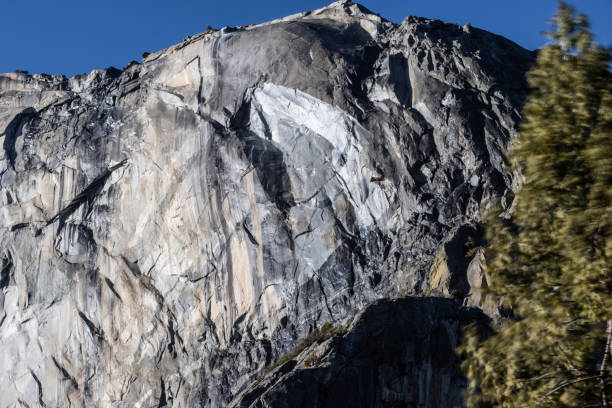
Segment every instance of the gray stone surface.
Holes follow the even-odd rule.
[[[462,388],[468,383],[460,369],[460,359],[456,352],[462,327],[468,324],[486,323],[487,319],[478,309],[459,308],[451,299],[415,297],[392,300],[380,300],[369,306],[355,318],[347,333],[317,342],[303,351],[295,358],[264,376],[243,392],[229,406],[233,408],[294,407],[428,407],[433,408],[462,406]]]
[[[355,4],[343,1],[318,10],[255,26],[224,29],[194,36],[119,70],[111,68],[72,78],[18,73],[0,75],[0,390],[0,406],[221,407],[245,389],[261,369],[289,350],[314,327],[350,318],[376,299],[432,292],[430,271],[440,249],[457,242],[456,232],[472,226],[495,196],[508,206],[517,179],[503,169],[503,153],[515,135],[525,88],[523,76],[534,56],[510,41],[480,30],[413,17],[396,26]],[[437,288],[444,295],[466,296],[469,289],[466,272],[450,266],[450,278],[463,292]]]

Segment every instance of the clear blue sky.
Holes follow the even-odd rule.
[[[71,75],[109,66],[124,67],[130,60],[139,60],[144,51],[155,51],[178,42],[187,36],[204,31],[208,24],[216,28],[262,22],[298,12],[319,8],[329,4],[331,0],[108,0],[103,1],[81,0],[5,0],[0,7],[0,72],[9,72],[20,69],[36,73],[42,72]],[[541,32],[548,29],[547,21],[555,11],[556,0],[364,0],[360,3],[391,21],[400,22],[409,14],[439,19],[460,24],[468,23],[507,37],[529,49],[539,48],[544,42]],[[573,0],[580,10],[590,17],[597,41],[606,45],[612,45],[612,0]]]

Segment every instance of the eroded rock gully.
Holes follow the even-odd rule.
[[[525,90],[524,75],[534,55],[505,39],[477,29],[409,16],[398,26],[351,2],[341,1],[320,10],[254,26],[229,28],[197,35],[119,70],[112,68],[70,78],[16,73],[0,75],[0,349],[0,406],[222,407],[230,404],[262,406],[333,406],[324,398],[338,382],[354,380],[363,385],[363,406],[454,407],[463,384],[452,349],[460,322],[478,318],[475,313],[456,304],[480,305],[470,297],[470,283],[482,281],[481,259],[457,260],[467,231],[474,231],[482,212],[496,197],[508,206],[517,180],[504,169],[503,154],[516,132]],[[311,329],[324,323],[345,324],[360,312],[344,337],[335,340],[325,358],[312,367],[294,368],[256,382],[262,369],[293,348]],[[390,353],[404,352],[407,357],[401,368],[388,366],[388,356],[353,350],[351,344],[371,345],[379,330],[390,341]],[[410,353],[416,337],[441,345]],[[425,298],[379,300],[420,294],[455,296],[455,300]],[[351,355],[363,365],[337,366],[342,355]],[[294,392],[296,381],[309,387]]]

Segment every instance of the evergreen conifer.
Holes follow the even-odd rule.
[[[498,322],[489,334],[475,328],[467,332],[461,350],[465,357],[463,368],[469,379],[468,405],[475,407],[612,407],[612,283],[610,234],[612,182],[612,77],[609,70],[610,52],[594,42],[585,15],[577,15],[571,6],[561,1],[553,22],[554,30],[548,34],[553,41],[538,53],[537,61],[527,76],[531,91],[523,111],[523,120],[518,137],[508,156],[511,167],[524,178],[508,216],[497,211],[487,219],[487,292],[512,312],[512,317]]]

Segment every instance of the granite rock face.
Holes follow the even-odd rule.
[[[460,308],[451,299],[414,297],[391,301],[381,300],[369,306],[357,316],[346,334],[321,339],[302,352],[295,358],[267,374],[243,392],[231,403],[229,407],[330,407],[462,407],[462,387],[468,384],[459,367],[460,360],[456,353],[461,327],[471,323],[486,323],[487,318],[476,309]]]
[[[255,26],[228,28],[195,36],[119,70],[112,68],[70,78],[19,73],[0,75],[0,374],[1,406],[226,407],[268,365],[290,349],[314,327],[347,320],[378,298],[433,293],[469,300],[470,283],[484,279],[473,266],[468,277],[466,261],[438,255],[443,248],[456,248],[494,198],[509,206],[517,180],[503,169],[503,154],[516,131],[525,90],[524,75],[534,55],[508,40],[477,29],[410,16],[398,26],[350,2],[342,1],[319,10]],[[431,281],[442,258],[447,278]]]

